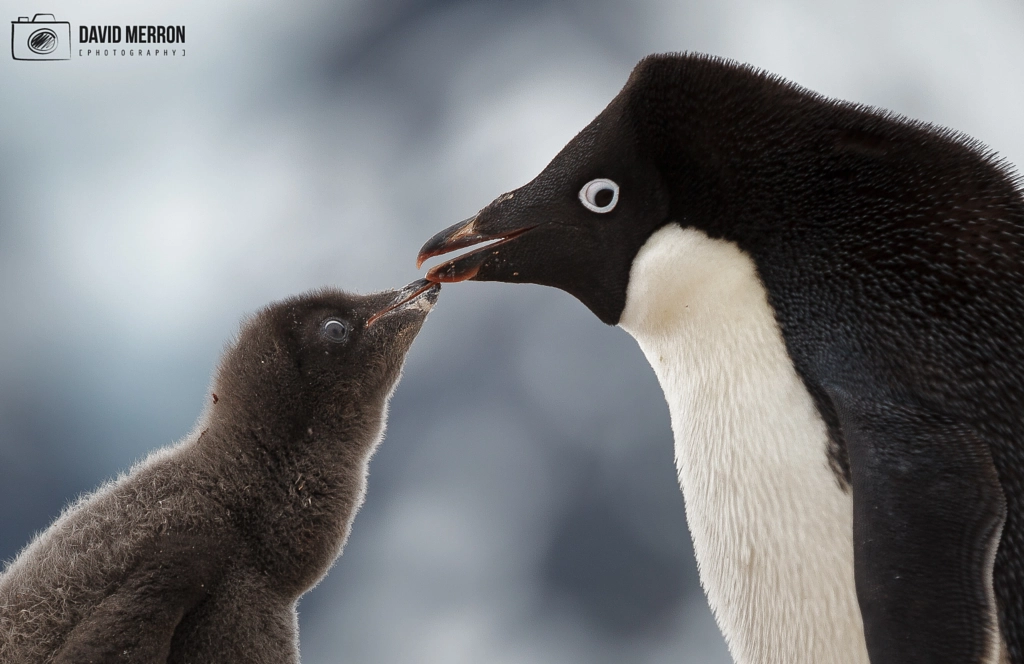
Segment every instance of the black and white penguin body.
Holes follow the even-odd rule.
[[[637,66],[623,90],[532,182],[495,200],[471,219],[440,232],[421,249],[420,260],[491,240],[489,244],[430,269],[427,278],[439,281],[484,280],[539,283],[571,292],[607,324],[618,324],[636,338],[659,378],[670,408],[679,476],[704,589],[737,662],[1024,662],[1024,197],[1011,168],[968,137],[865,107],[831,100],[748,67],[697,54],[648,57]]]
[[[155,452],[126,474],[68,507],[58,520],[31,542],[0,576],[0,663],[9,664],[113,662],[154,663],[298,662],[296,600],[323,577],[341,551],[364,494],[368,460],[383,434],[388,399],[399,377],[405,355],[440,290],[422,279],[401,290],[360,297],[328,289],[271,305],[248,320],[222,359],[214,378],[212,399],[191,435],[177,445]]]

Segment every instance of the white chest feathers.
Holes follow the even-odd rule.
[[[670,408],[677,467],[701,579],[710,604],[735,660],[741,664],[868,663],[862,623],[854,587],[851,496],[842,490],[828,464],[825,426],[792,363],[752,260],[735,245],[671,223],[654,234],[635,257],[620,325],[637,340],[656,373]]]

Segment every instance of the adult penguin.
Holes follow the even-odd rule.
[[[528,282],[559,287],[579,299],[607,324],[618,324],[636,338],[658,376],[670,409],[679,477],[703,586],[735,660],[745,663],[895,662],[1024,663],[1024,199],[1011,166],[965,135],[859,105],[832,100],[753,68],[703,55],[656,55],[641,61],[618,96],[533,181],[496,199],[477,215],[434,236],[422,248],[419,261],[490,240],[489,244],[430,269],[430,280]]]

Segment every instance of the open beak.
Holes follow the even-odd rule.
[[[403,288],[397,295],[394,301],[381,310],[371,316],[366,323],[367,328],[382,317],[397,310],[410,307],[415,307],[424,312],[428,312],[437,301],[441,286],[426,279],[419,279]]]
[[[592,225],[571,223],[572,215],[560,214],[558,205],[528,193],[513,200],[518,190],[501,196],[473,217],[437,233],[424,244],[417,257],[418,266],[428,259],[462,249],[469,250],[429,269],[424,277],[430,282],[443,283],[471,280],[511,283],[529,283],[559,288],[580,300],[606,323],[613,324],[618,320],[631,264],[608,259],[609,254],[615,257],[615,245],[605,243],[601,233]]]
[[[533,229],[533,225],[496,233],[480,232],[477,226],[479,215],[454,225],[436,234],[423,245],[417,257],[418,269],[428,259],[482,243],[487,244],[434,267],[427,272],[426,279],[432,282],[455,282],[473,279],[488,258],[498,256],[502,245]]]

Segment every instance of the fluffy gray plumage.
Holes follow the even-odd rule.
[[[156,451],[124,475],[68,507],[52,526],[33,540],[0,576],[0,663],[99,662],[280,663],[298,661],[296,600],[323,577],[341,551],[363,497],[368,460],[383,433],[388,399],[398,379],[406,353],[439,291],[420,282],[404,290],[360,297],[329,289],[271,305],[244,323],[238,338],[226,352],[213,379],[212,399],[191,434],[178,444]],[[412,294],[410,299],[367,325],[367,321]]]

